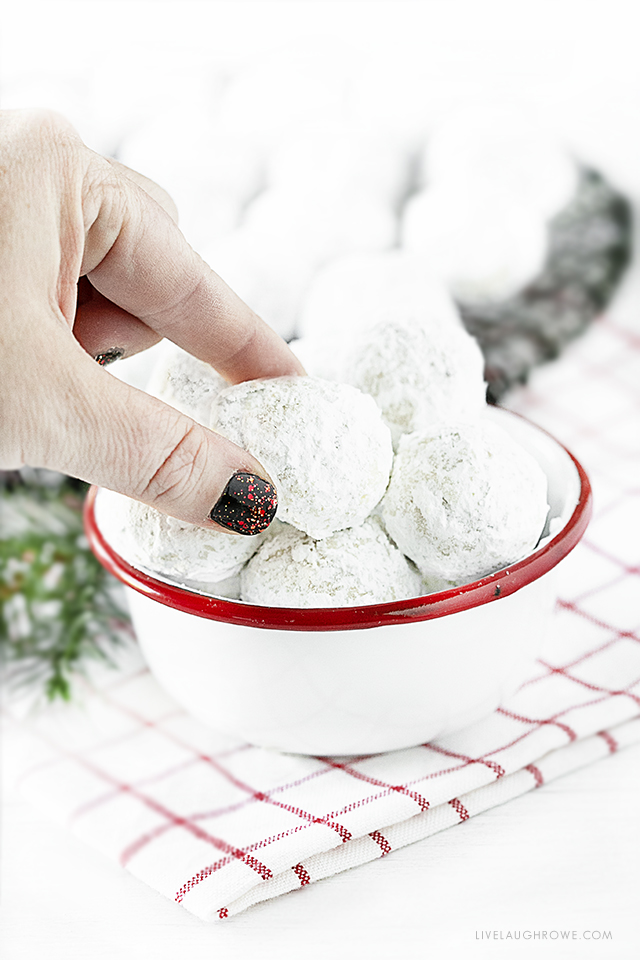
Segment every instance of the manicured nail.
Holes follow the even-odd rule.
[[[251,473],[245,472],[236,472],[231,478],[219,500],[210,512],[210,518],[220,525],[240,534],[249,536],[257,534],[266,529],[274,518],[277,508],[277,492],[272,484]]]
[[[95,356],[94,358],[97,363],[102,366],[106,366],[123,357],[125,351],[121,348],[113,348]]]

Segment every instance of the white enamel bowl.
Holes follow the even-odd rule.
[[[99,489],[90,490],[85,509],[85,528],[93,550],[104,566],[126,585],[134,627],[148,664],[161,685],[185,708],[204,723],[258,745],[283,751],[320,755],[368,754],[413,746],[461,728],[490,713],[517,688],[550,628],[556,567],[579,541],[591,517],[591,485],[579,463],[552,436],[520,417],[495,407],[487,415],[506,429],[540,462],[549,482],[550,521],[536,550],[524,559],[488,577],[448,591],[397,602],[358,607],[297,609],[258,606],[204,594],[192,587],[136,570],[111,548],[106,520],[101,517]]]

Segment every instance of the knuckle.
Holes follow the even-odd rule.
[[[259,324],[263,321],[255,314],[251,319],[251,323],[247,322],[246,328],[242,331],[242,337],[235,342],[233,351],[227,356],[221,358],[227,366],[234,368],[242,359],[253,351],[258,340]]]
[[[88,218],[92,226],[98,214],[107,219],[113,217],[120,222],[127,205],[127,198],[122,180],[107,159],[95,154],[90,157],[84,175],[82,187],[82,204],[84,210],[88,207],[94,211],[94,216]]]
[[[178,209],[170,194],[160,185],[153,180],[115,159],[107,156],[106,161],[110,166],[119,176],[123,176],[141,188],[163,208],[176,223],[178,222]]]
[[[153,503],[162,509],[167,509],[173,504],[189,496],[190,491],[197,487],[206,467],[208,445],[204,429],[196,423],[188,423],[177,440],[173,440],[163,459],[146,484],[140,495],[140,499],[146,502]]]

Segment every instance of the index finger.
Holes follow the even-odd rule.
[[[214,367],[231,383],[257,378],[305,373],[302,366],[278,334],[259,318],[193,250],[165,210],[144,190],[109,164],[96,163],[86,183],[83,203],[86,231],[82,271],[100,293],[165,337]]]

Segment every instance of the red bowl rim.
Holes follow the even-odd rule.
[[[491,575],[461,586],[424,596],[386,603],[349,607],[293,608],[260,606],[222,598],[208,597],[182,586],[166,583],[132,566],[113,549],[97,526],[94,506],[98,487],[92,486],[88,492],[84,507],[84,527],[91,549],[104,567],[126,585],[146,596],[179,611],[214,620],[265,629],[314,631],[363,629],[412,621],[423,621],[459,612],[506,597],[531,583],[555,567],[577,544],[585,532],[592,514],[592,493],[588,478],[581,464],[569,451],[542,428],[532,424],[565,450],[576,468],[580,483],[579,498],[570,518],[562,530],[545,545],[524,559]]]

